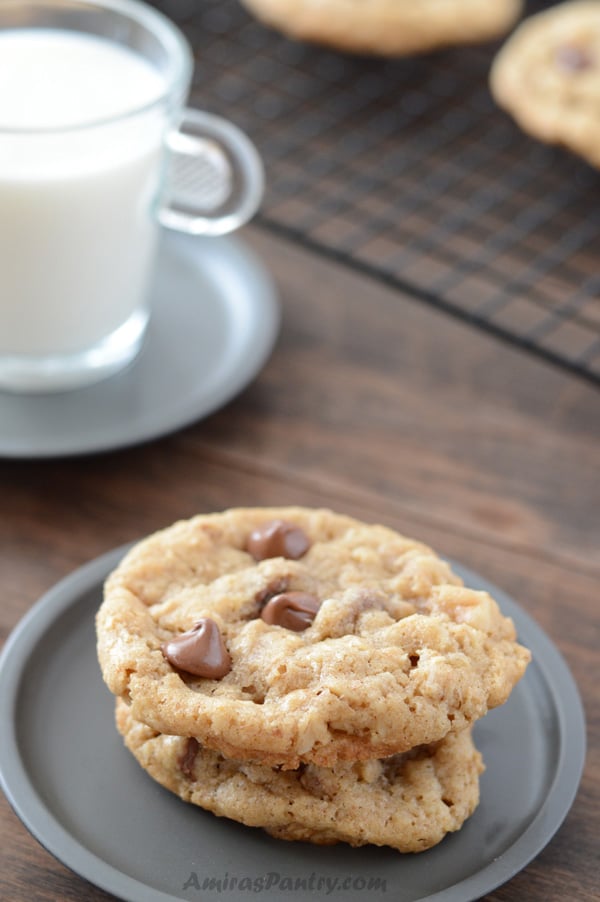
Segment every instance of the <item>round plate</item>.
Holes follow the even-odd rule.
[[[133,363],[119,374],[91,386],[67,392],[43,395],[12,394],[0,391],[0,457],[37,458],[98,452],[127,446],[158,437],[205,416],[222,406],[250,382],[266,361],[275,341],[279,324],[279,311],[272,280],[257,257],[237,238],[200,238],[165,231],[162,235],[155,278],[151,294],[152,316],[142,350]]]
[[[61,582],[33,607],[10,637],[0,661],[0,721],[3,725],[0,767],[3,788],[14,809],[34,836],[64,864],[96,885],[129,902],[169,902],[202,898],[203,902],[237,902],[258,893],[264,901],[291,897],[298,902],[332,895],[339,902],[364,898],[412,902],[466,902],[477,899],[517,873],[543,848],[560,825],[573,800],[581,777],[585,751],[585,722],[576,685],[561,655],[540,628],[507,596],[470,571],[456,567],[469,586],[490,590],[506,613],[514,618],[522,642],[532,649],[533,661],[506,705],[490,713],[476,727],[475,738],[488,767],[481,781],[481,805],[464,827],[429,852],[406,856],[385,848],[321,847],[275,840],[262,831],[219,818],[183,802],[150,779],[125,748],[113,724],[114,700],[102,682],[95,654],[94,614],[101,600],[103,580],[125,551],[120,548],[85,566]]]

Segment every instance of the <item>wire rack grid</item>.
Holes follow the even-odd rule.
[[[290,40],[254,20],[237,0],[159,0],[156,4],[179,24],[197,51],[192,101],[206,109],[228,116],[250,135],[262,153],[267,173],[267,192],[258,222],[405,291],[595,382],[600,382],[600,276],[598,258],[600,175],[569,152],[540,144],[524,134],[494,103],[487,84],[490,65],[499,44],[460,48],[404,59],[377,59],[354,56]],[[530,1],[526,15],[550,4]]]

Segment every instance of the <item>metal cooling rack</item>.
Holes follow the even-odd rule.
[[[574,156],[528,139],[494,103],[486,86],[490,62],[499,45],[455,49],[412,59],[384,60],[358,58],[288,40],[254,21],[236,0],[160,0],[155,4],[179,23],[197,49],[193,101],[200,107],[228,116],[251,136],[264,158],[269,187],[258,222],[405,291],[596,382],[600,382],[600,270],[598,266],[600,175]],[[528,14],[550,4],[528,3]]]

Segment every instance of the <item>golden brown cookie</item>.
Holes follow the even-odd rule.
[[[254,508],[200,516],[174,525],[140,542],[107,579],[104,601],[97,615],[98,653],[104,679],[113,693],[130,701],[133,716],[160,732],[191,737],[229,757],[294,768],[303,760],[330,767],[337,761],[384,757],[441,739],[450,731],[461,730],[505,700],[528,664],[529,652],[516,643],[514,627],[487,593],[464,588],[448,566],[427,547],[382,526],[370,525],[326,510]]]
[[[325,44],[344,51],[366,54],[393,56],[429,51],[443,46],[483,42],[504,34],[518,18],[522,9],[522,0],[399,0],[242,0],[243,4],[260,20],[293,38]]]
[[[542,141],[564,145],[596,166],[600,166],[600,3],[595,0],[580,0],[558,5],[528,19],[521,25],[495,58],[491,73],[491,90],[498,104],[508,111],[525,131]]]
[[[349,843],[354,846],[369,844],[392,846],[402,852],[420,852],[436,844],[448,833],[458,830],[475,809],[479,800],[479,776],[483,769],[481,757],[472,742],[470,729],[450,735],[439,743],[421,747],[389,759],[339,763],[332,770],[307,763],[286,771],[224,758],[220,753],[202,748],[195,740],[161,734],[133,718],[127,705],[121,699],[117,703],[117,726],[131,752],[153,779],[185,800],[212,812],[254,827],[261,827],[276,838],[307,841],[317,844]]]

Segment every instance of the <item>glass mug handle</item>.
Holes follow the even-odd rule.
[[[232,123],[218,116],[191,109],[185,109],[179,128],[168,135],[167,144],[169,155],[162,205],[158,212],[158,220],[164,227],[194,235],[217,236],[231,232],[246,223],[258,209],[264,193],[264,170],[259,154],[250,139]]]

